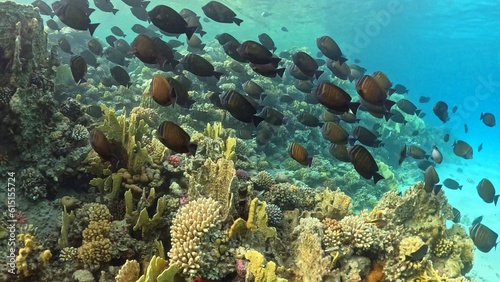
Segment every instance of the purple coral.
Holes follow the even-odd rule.
[[[237,261],[236,259],[235,268],[239,278],[245,278],[246,274],[246,270],[247,262],[246,260],[238,259]]]
[[[247,171],[243,169],[237,169],[236,171],[236,175],[239,180],[243,180],[245,181],[249,179],[250,177],[248,171]]]

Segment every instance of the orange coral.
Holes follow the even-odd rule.
[[[383,269],[385,265],[385,262],[372,262],[372,266],[370,271],[366,278],[365,282],[384,282],[385,280],[385,276],[383,273]]]

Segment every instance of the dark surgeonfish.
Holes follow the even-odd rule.
[[[159,63],[159,55],[156,49],[155,43],[152,38],[144,34],[139,34],[134,40],[131,44],[132,53],[140,60],[144,63],[148,64],[152,64]]]
[[[91,146],[98,155],[103,159],[110,162],[112,164],[113,168],[117,169],[120,164],[120,160],[115,152],[115,149],[113,145],[106,137],[102,131],[96,128],[94,128],[89,134],[89,142]]]
[[[217,41],[218,41],[220,45],[223,45],[229,42],[233,41],[234,42],[238,42],[236,43],[241,44],[236,38],[231,35],[227,33],[221,33],[223,34],[219,34],[215,37]]]
[[[424,174],[424,190],[430,194],[433,190],[435,195],[437,195],[441,189],[442,185],[438,185],[438,184],[440,180],[438,175],[434,167],[435,166],[430,165],[426,170]]]
[[[418,116],[421,112],[421,110],[417,109],[417,107],[410,101],[406,99],[400,99],[396,104],[401,110],[407,114],[412,115],[416,115]]]
[[[55,13],[58,17],[61,22],[74,29],[79,30],[89,30],[90,35],[92,36],[99,23],[91,23],[88,14],[84,11],[78,7],[72,4],[66,3],[62,1],[57,1],[52,4],[52,9],[53,7]]]
[[[405,143],[400,151],[399,155],[398,164],[401,165],[406,157],[407,149],[407,147]]]
[[[312,163],[313,158],[309,156],[307,151],[303,147],[303,146],[298,143],[293,142],[289,147],[288,150],[289,155],[296,161],[300,164],[310,167]]]
[[[456,181],[452,179],[448,178],[443,181],[443,185],[448,188],[454,190],[458,190],[456,189],[462,190],[463,185],[461,185]]]
[[[464,141],[460,140],[453,142],[453,150],[455,154],[456,155],[465,159],[472,159],[473,157],[473,150],[471,146],[467,143]]]
[[[458,109],[458,106],[454,106],[452,109],[452,113],[456,113]]]
[[[214,67],[209,61],[202,57],[196,54],[190,53],[181,59],[180,62],[184,68],[186,70],[198,76],[205,77],[210,77],[212,76],[219,80],[223,73],[215,71]]]
[[[491,203],[493,202],[496,206],[499,197],[500,195],[495,195],[496,192],[494,187],[490,180],[483,178],[479,183],[477,186],[477,191],[480,197],[487,203]]]
[[[142,6],[137,6],[129,8],[131,12],[138,20],[150,22],[150,19],[147,10]]]
[[[149,5],[150,1],[134,0],[122,0],[124,3],[132,7],[134,7],[141,6],[145,8]]]
[[[264,119],[255,115],[257,112],[256,108],[242,95],[236,91],[231,90],[219,95],[222,104],[225,109],[235,118],[243,122],[248,123],[253,123],[256,128],[260,122],[264,120]]]
[[[400,111],[393,108],[393,109],[390,110],[390,112],[392,115],[390,119],[391,120],[397,123],[399,123],[405,125],[407,124],[407,122],[404,116]]]
[[[171,86],[175,92],[176,98],[175,104],[180,106],[184,108],[190,109],[192,106],[196,101],[190,96],[188,92],[189,88],[189,85],[186,80],[188,79],[183,76],[176,76],[176,78],[174,78],[170,77],[166,78],[168,82]]]
[[[97,105],[89,105],[85,110],[86,113],[91,116],[98,119],[102,117],[104,113],[103,112],[101,106]]]
[[[420,96],[419,101],[421,103],[428,103],[430,101],[431,97],[424,96]]]
[[[266,47],[259,43],[251,40],[247,40],[240,45],[236,50],[242,58],[256,64],[279,63],[281,59],[273,56],[273,55]]]
[[[50,19],[46,21],[46,23],[49,28],[53,30],[59,31],[60,29],[58,25],[54,20]]]
[[[355,141],[359,141],[363,145],[372,147],[376,148],[384,146],[384,142],[383,144],[381,140],[377,140],[378,136],[376,135],[368,129],[362,126],[356,126],[352,131],[352,138],[349,138],[349,143],[350,145],[354,145]]]
[[[452,208],[452,212],[453,216],[452,221],[455,223],[460,223],[461,218],[461,214],[459,210],[455,208]]]
[[[99,41],[98,39],[92,38],[87,42],[87,46],[90,51],[96,55],[101,56],[103,55],[103,49],[102,45]]]
[[[87,70],[87,63],[86,63],[84,58],[81,56],[76,55],[71,58],[70,63],[70,67],[74,81],[78,84],[80,84],[86,82],[84,75],[86,74]]]
[[[119,84],[124,86],[128,88],[129,87],[133,84],[130,81],[130,77],[126,70],[119,66],[116,66],[110,69],[110,71],[111,75],[115,80]]]
[[[125,59],[125,56],[120,51],[113,47],[109,47],[104,50],[103,54],[106,58],[108,60],[113,63],[118,64],[122,66],[128,67],[129,63],[129,61]]]
[[[481,251],[486,253],[490,251],[494,247],[496,248],[497,244],[498,234],[486,226],[481,223],[482,219],[482,216],[474,220],[472,225],[469,229],[470,236],[473,241],[475,246]]]
[[[415,145],[410,145],[407,153],[408,155],[415,159],[428,159],[429,155],[421,148]]]
[[[464,131],[467,135],[468,131],[468,125],[466,124],[464,124]]]
[[[392,91],[395,91],[390,87],[392,87],[392,83],[385,73],[384,73],[381,71],[375,71],[371,76],[379,86],[384,92],[384,93],[389,94],[389,95],[393,93]]]
[[[87,64],[88,65],[93,66],[91,67],[97,68],[100,64],[98,63],[96,58],[92,52],[88,50],[83,50],[80,54],[80,56],[82,56]]]
[[[301,112],[297,117],[297,120],[302,124],[309,127],[322,127],[324,123],[320,122],[318,118],[315,116],[309,113],[305,112]]]
[[[107,12],[112,13],[115,15],[118,10],[119,9],[114,8],[114,6],[111,2],[110,0],[94,0],[94,5],[99,9],[104,12]]]
[[[445,123],[450,119],[448,113],[448,106],[445,102],[441,101],[439,101],[434,105],[433,110],[434,114],[444,123]]]
[[[361,145],[354,145],[348,149],[348,154],[355,169],[363,178],[368,179],[373,178],[375,184],[380,180],[385,178],[377,172],[379,170],[378,166],[375,160],[371,154],[366,148]]]
[[[344,162],[351,162],[351,160],[348,153],[347,146],[342,144],[335,144],[333,143],[329,145],[329,152],[338,160]]]
[[[443,137],[443,141],[446,142],[448,142],[450,137],[450,135],[449,134],[445,134]]]
[[[51,17],[52,19],[55,14],[50,7],[50,6],[43,1],[41,0],[37,0],[33,2],[32,1],[31,5],[38,8],[40,12],[41,15],[47,15]]]
[[[190,142],[190,138],[189,134],[184,131],[181,127],[174,123],[170,121],[163,121],[159,126],[156,134],[159,141],[168,148],[173,151],[177,153],[188,153],[191,155],[195,156],[197,148],[197,144]]]
[[[313,77],[319,78],[319,77],[323,72],[322,70],[318,70],[318,65],[316,61],[308,54],[304,52],[300,51],[298,52],[297,52],[292,55],[292,59],[294,63],[301,71],[303,73],[309,77]]]
[[[71,46],[69,42],[65,37],[61,37],[58,41],[58,45],[63,52],[73,55],[73,53],[71,49]]]
[[[282,113],[273,108],[268,106],[264,106],[260,112],[255,115],[264,119],[264,120],[270,124],[277,126],[283,125],[287,124],[288,120],[286,119]]]
[[[342,63],[342,64],[338,61],[334,61],[330,59],[327,59],[326,64],[327,68],[338,78],[342,80],[348,80],[351,74],[351,70],[350,68],[346,63]]]
[[[148,12],[148,14],[152,23],[161,30],[168,33],[177,34],[186,34],[188,40],[192,36],[198,27],[196,26],[189,26],[182,16],[170,7],[165,5],[158,5]]]
[[[219,2],[215,1],[211,1],[202,7],[202,9],[205,15],[209,18],[217,22],[224,23],[234,23],[239,26],[243,20],[236,18],[236,14],[229,8],[223,4]]]
[[[115,26],[111,27],[111,31],[114,35],[122,37],[126,37],[126,35],[122,30],[122,29],[117,26]]]
[[[261,33],[263,34],[258,35],[259,42],[264,46],[274,53],[277,49],[275,46],[275,44],[271,37],[266,33]]]
[[[426,160],[419,160],[417,163],[417,167],[421,170],[425,172],[427,169],[429,167],[433,165],[434,165],[434,163],[430,161]]]
[[[478,152],[480,152],[481,151],[483,147],[483,143],[481,143],[478,147]]]
[[[405,259],[408,261],[415,262],[421,261],[428,251],[428,245],[424,244],[419,248],[419,249],[410,255],[407,255]]]
[[[348,60],[344,57],[340,48],[338,45],[331,37],[327,36],[323,36],[321,37],[316,39],[316,44],[321,53],[330,59],[334,61],[339,61],[340,64],[342,64]]]
[[[400,84],[396,84],[393,88],[395,93],[400,94],[408,94],[409,90],[404,86]]]
[[[351,123],[357,123],[361,121],[361,119],[356,118],[356,116],[352,113],[348,112],[344,112],[340,117],[341,120],[347,123],[353,124]]]
[[[496,123],[495,116],[493,114],[489,113],[481,113],[480,120],[482,120],[485,125],[489,127],[494,127]]]

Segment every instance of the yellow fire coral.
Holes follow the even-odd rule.
[[[253,250],[245,252],[245,259],[249,260],[246,277],[247,282],[250,278],[252,274],[256,282],[285,282],[288,280],[281,278],[277,277],[276,272],[276,264],[270,260],[266,265],[264,262],[265,260],[263,255],[257,251]]]
[[[25,276],[29,276],[29,269],[27,259],[30,254],[35,250],[36,246],[34,238],[35,237],[30,234],[19,234],[17,239],[22,242],[23,242],[24,246],[25,247],[20,248],[18,252],[18,256],[16,258],[16,264],[18,273],[22,273]]]

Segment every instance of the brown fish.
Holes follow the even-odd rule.
[[[332,143],[339,144],[347,144],[348,139],[349,135],[342,127],[337,124],[333,122],[327,122],[321,127],[321,131],[324,138]]]
[[[112,76],[119,84],[124,86],[128,88],[129,87],[133,84],[130,81],[130,77],[126,70],[119,66],[116,66],[110,69],[110,71]]]
[[[188,38],[192,38],[191,37],[197,29],[197,26],[189,26],[182,16],[170,7],[165,5],[158,5],[148,12],[149,17],[152,23],[161,30],[168,33],[179,34],[185,33]]]
[[[379,168],[376,162],[373,157],[367,149],[361,145],[356,145],[348,148],[348,153],[352,163],[355,169],[363,178],[368,179],[373,178],[375,184],[380,180],[385,178],[377,172]]]
[[[494,115],[490,113],[481,113],[480,120],[482,120],[485,125],[489,127],[494,127],[496,124],[496,120]]]
[[[83,57],[76,55],[71,58],[70,63],[70,67],[74,81],[78,84],[84,83],[87,82],[84,77],[87,71],[87,65]]]
[[[276,63],[270,62],[272,63],[262,64],[258,64],[250,63],[249,65],[253,71],[263,76],[273,78],[277,76],[282,77],[284,73],[285,69],[286,68],[277,68],[277,63]]]
[[[154,64],[158,62],[158,55],[156,51],[155,44],[152,38],[144,34],[139,34],[134,40],[131,44],[132,52],[138,59],[147,64]]]
[[[320,122],[318,118],[317,118],[313,115],[305,112],[301,112],[297,117],[298,121],[302,124],[309,127],[322,127],[324,123]]]
[[[481,143],[478,147],[478,152],[480,152],[481,151],[483,147],[483,143]]]
[[[243,122],[248,123],[253,123],[257,127],[260,122],[264,120],[263,118],[256,116],[257,111],[255,107],[242,95],[236,91],[231,90],[219,95],[222,106],[235,118]]]
[[[417,250],[410,255],[406,255],[405,260],[407,261],[414,262],[418,262],[422,260],[423,258],[427,253],[429,248],[428,245],[424,244]]]
[[[464,124],[464,131],[467,135],[468,131],[468,125],[466,124]]]
[[[454,106],[452,109],[452,113],[456,113],[458,109],[458,106]]]
[[[386,74],[381,71],[376,71],[371,75],[379,87],[386,93],[392,94],[391,91],[392,83],[387,76]]]
[[[396,104],[401,110],[407,114],[412,115],[416,115],[418,116],[420,114],[421,110],[417,109],[417,107],[410,101],[406,99],[400,99]]]
[[[448,142],[450,137],[450,135],[449,134],[445,134],[443,138],[444,143],[445,142]]]
[[[236,14],[229,8],[223,4],[217,1],[211,1],[202,7],[202,9],[205,15],[209,18],[217,22],[224,23],[234,23],[239,26],[243,20],[236,18]]]
[[[383,105],[386,100],[387,96],[386,91],[383,90],[372,76],[368,75],[364,75],[363,77],[356,82],[356,90],[360,98],[362,98],[366,103],[374,105],[379,105],[377,106]]]
[[[494,187],[490,180],[483,178],[479,183],[476,188],[479,195],[486,203],[491,203],[493,202],[496,206],[499,197],[500,195],[495,195],[496,192]]]
[[[148,95],[151,96],[154,101],[160,105],[163,106],[175,105],[176,99],[176,93],[172,86],[169,83],[166,78],[160,75],[156,74],[151,81]]]
[[[258,35],[259,42],[264,46],[270,50],[270,51],[274,52],[278,49],[275,46],[275,44],[271,37],[266,33],[261,33],[263,34]]]
[[[89,17],[85,12],[85,11],[76,6],[72,4],[66,3],[62,1],[57,1],[52,4],[52,9],[53,7],[55,13],[58,17],[61,22],[74,29],[79,30],[88,30],[91,36],[92,36],[99,23],[91,24]]]
[[[195,49],[193,50],[199,51],[203,50],[206,45],[201,40],[197,35],[193,34],[190,39],[187,39],[186,37],[186,42],[188,46],[188,51],[190,51],[190,49]]]
[[[243,90],[250,96],[253,98],[258,100],[261,99],[261,95],[264,93],[264,89],[259,85],[252,80],[249,80],[242,84],[242,86]]]
[[[448,188],[454,190],[458,190],[456,189],[462,190],[463,185],[461,185],[456,181],[452,179],[448,178],[443,181],[443,185]]]
[[[453,150],[456,155],[465,159],[472,159],[473,157],[473,150],[471,146],[467,143],[464,141],[460,140],[453,142]]]
[[[308,153],[303,147],[303,146],[298,143],[293,142],[289,147],[288,150],[289,155],[295,160],[302,165],[310,167],[312,163],[312,157],[309,157]]]
[[[424,96],[420,96],[419,101],[421,103],[428,103],[430,101],[430,97]]]
[[[259,43],[251,40],[248,40],[240,44],[236,50],[241,57],[246,60],[255,64],[259,64],[278,63],[281,59],[273,56],[273,55],[266,47]]]
[[[469,228],[470,236],[476,247],[481,251],[486,253],[490,251],[494,247],[496,248],[497,244],[498,234],[486,226],[481,223],[482,216],[473,221],[473,225]]]
[[[347,146],[342,144],[335,144],[333,143],[329,145],[329,150],[330,154],[336,158],[338,160],[344,162],[351,162],[351,160],[348,153]]]
[[[342,63],[342,64],[338,61],[333,61],[329,59],[327,59],[327,61],[326,65],[334,75],[338,78],[342,80],[346,80],[350,77],[351,73],[351,69],[350,68],[346,63]]]
[[[313,91],[312,93],[319,103],[320,103],[328,109],[340,112],[348,112],[350,109],[355,115],[360,104],[358,103],[351,102],[352,99],[350,95],[341,88],[331,83],[327,82],[321,82]]]
[[[330,59],[335,61],[339,61],[340,63],[341,64],[348,60],[344,57],[340,48],[338,45],[331,37],[327,36],[323,36],[321,37],[316,39],[316,44],[321,53]]]
[[[445,123],[450,119],[448,115],[448,106],[445,102],[441,101],[439,101],[434,105],[433,110],[434,114],[444,123]]]
[[[401,150],[400,149],[398,164],[401,165],[406,157],[407,149],[407,148],[406,144],[404,144]]]
[[[437,185],[438,182],[439,184],[439,177],[434,167],[435,166],[430,165],[426,170],[424,176],[424,190],[429,193],[433,191],[436,195],[440,190],[442,185]]]
[[[359,141],[363,145],[377,148],[380,147],[384,145],[385,144],[381,142],[381,140],[376,139],[379,137],[376,135],[368,129],[362,126],[356,126],[352,131],[352,138],[349,138],[349,143],[350,145],[354,145],[355,141]]]
[[[453,217],[452,221],[455,223],[460,223],[461,218],[461,214],[459,210],[453,207],[452,209]]]
[[[408,149],[408,155],[415,159],[426,159],[429,157],[423,149],[417,146],[413,145],[410,145]]]
[[[344,112],[346,113],[342,113],[341,117],[340,115],[341,120],[347,123],[355,123],[360,122],[360,119],[356,118],[357,117],[353,114],[349,112]]]
[[[194,156],[196,153],[197,145],[190,142],[190,137],[181,127],[174,123],[169,121],[163,121],[159,126],[156,134],[158,139],[164,145],[171,150],[177,153],[188,153]]]
[[[63,52],[73,55],[74,54],[71,49],[71,46],[67,39],[65,37],[61,37],[58,41],[58,45]]]
[[[198,76],[205,77],[209,77],[214,76],[218,81],[223,73],[215,71],[213,65],[207,60],[199,55],[190,53],[180,60],[180,62],[186,70]]]
[[[112,166],[116,169],[119,165],[120,161],[114,152],[113,144],[109,141],[101,130],[94,128],[89,134],[89,141],[91,146],[98,155],[103,159],[111,162]]]
[[[309,93],[313,90],[314,86],[312,82],[308,80],[302,80],[298,79],[294,81],[294,85],[296,89],[304,93]]]
[[[304,52],[300,51],[298,52],[297,52],[292,55],[292,59],[294,63],[303,73],[309,77],[316,77],[317,80],[319,77],[323,72],[322,70],[318,70],[318,65],[316,61],[308,54]]]

